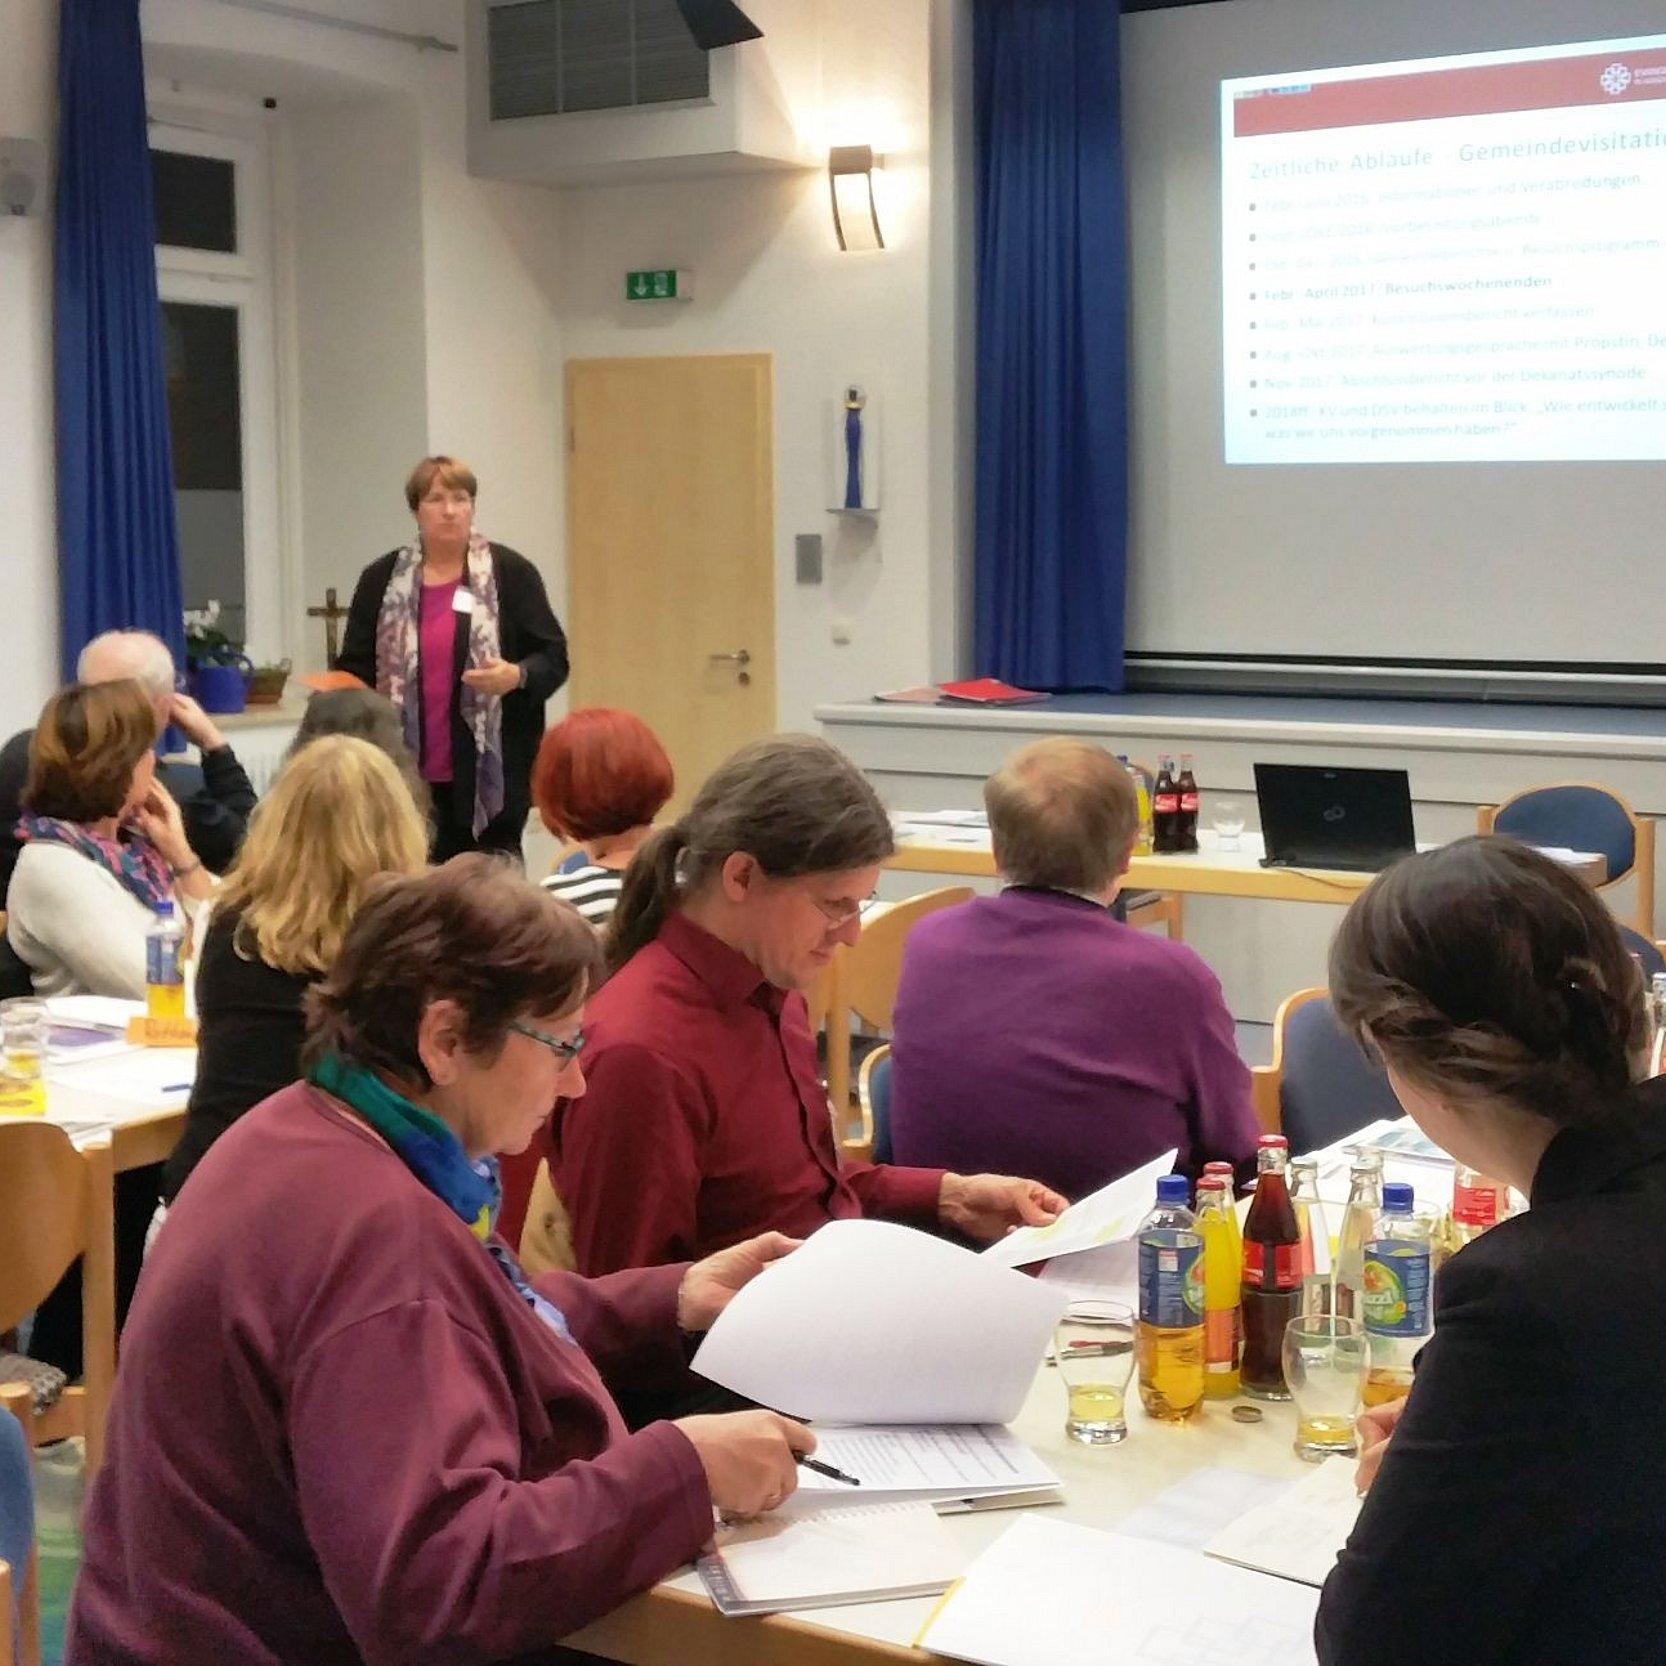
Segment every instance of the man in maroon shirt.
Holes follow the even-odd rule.
[[[771,1228],[801,1236],[832,1219],[869,1214],[991,1242],[1018,1224],[1045,1224],[1066,1206],[1056,1192],[1021,1178],[840,1162],[802,992],[822,973],[838,945],[856,941],[860,908],[893,846],[889,819],[863,775],[833,747],[809,737],[784,736],[747,746],[713,774],[680,821],[654,835],[633,862],[614,921],[608,954],[615,973],[590,1003],[587,1031],[587,1095],[557,1113],[553,1175],[571,1215],[577,1267],[587,1275],[698,1257]]]

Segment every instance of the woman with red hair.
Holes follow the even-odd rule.
[[[571,903],[589,923],[599,929],[609,920],[620,892],[624,870],[652,829],[653,820],[672,795],[674,780],[671,762],[654,732],[633,713],[616,708],[582,708],[546,730],[532,772],[532,798],[544,823],[553,835],[576,843],[582,859],[543,880],[544,887]]]

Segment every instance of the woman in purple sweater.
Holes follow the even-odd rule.
[[[766,1411],[692,1417],[627,1433],[609,1387],[676,1385],[685,1378],[686,1337],[707,1327],[737,1289],[793,1242],[771,1233],[699,1262],[590,1280],[556,1272],[530,1283],[492,1228],[494,1173],[486,1154],[523,1148],[557,1096],[579,1095],[582,1000],[598,959],[593,933],[570,908],[485,856],[465,856],[422,876],[385,879],[362,906],[329,977],[308,996],[307,1078],[250,1110],[205,1155],[158,1237],[125,1334],[104,1462],[90,1495],[66,1652],[70,1666],[175,1666],[184,1661],[290,1666],[571,1660],[558,1641],[691,1558],[710,1538],[714,1512],[771,1509],[795,1488],[794,1455],[814,1446],[808,1430]]]

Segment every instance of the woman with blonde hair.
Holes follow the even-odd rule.
[[[369,741],[336,734],[320,738],[292,756],[255,812],[240,855],[222,885],[201,946],[196,985],[200,1027],[198,1068],[183,1133],[164,1170],[163,1201],[170,1204],[209,1146],[249,1108],[297,1079],[304,1031],[302,1000],[308,988],[329,971],[370,882],[384,873],[416,874],[426,865],[427,830],[396,764]]]

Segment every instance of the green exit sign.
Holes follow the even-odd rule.
[[[686,301],[692,299],[692,273],[682,269],[647,269],[627,272],[625,279],[625,299],[633,301]]]

